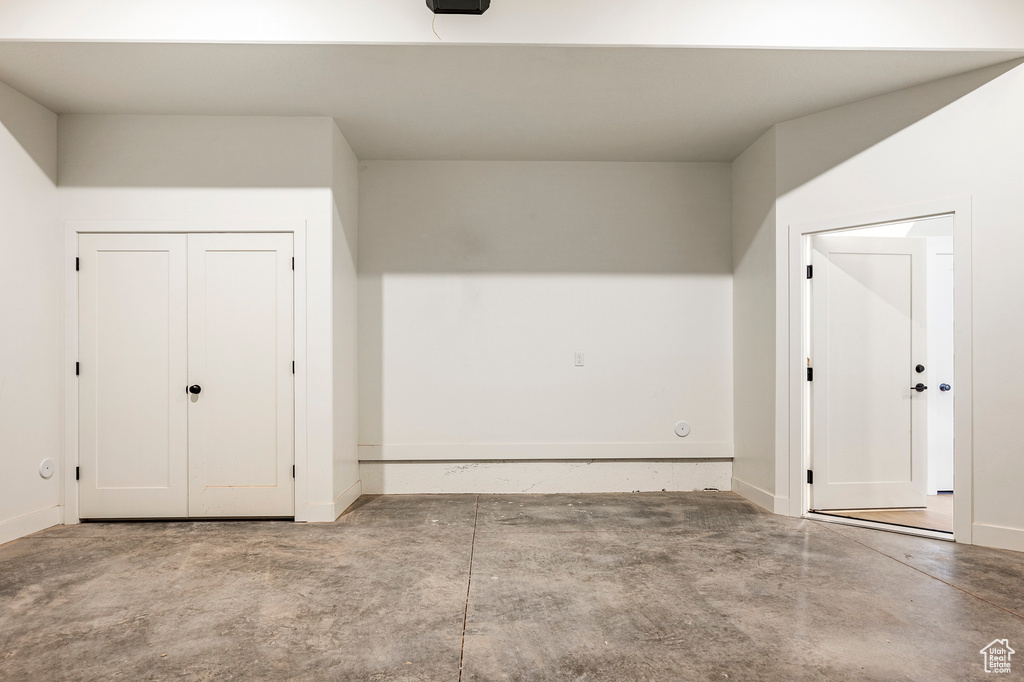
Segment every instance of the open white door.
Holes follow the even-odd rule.
[[[188,511],[187,466],[188,399],[184,391],[187,379],[186,235],[148,234],[86,234],[79,236],[79,430],[79,517],[87,519],[185,517]]]
[[[925,507],[927,489],[927,402],[931,389],[914,390],[914,385],[928,386],[928,371],[916,372],[917,364],[926,364],[926,255],[923,240],[850,236],[846,234],[812,237],[813,277],[811,281],[812,416],[811,455],[814,476],[811,491],[812,510]]]
[[[188,320],[189,386],[195,393],[189,395],[189,515],[193,517],[293,516],[293,283],[291,234],[268,233],[264,234],[189,234]]]

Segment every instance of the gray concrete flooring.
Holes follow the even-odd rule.
[[[230,522],[110,523],[54,528],[0,547],[0,680],[194,679],[199,680],[610,680],[987,680],[979,650],[995,638],[1008,638],[1020,657],[1007,679],[1024,679],[1024,555],[767,514],[732,493],[583,494],[579,495],[470,495],[363,497],[336,523]]]

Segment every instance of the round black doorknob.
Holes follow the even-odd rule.
[[[198,384],[197,385],[193,385],[188,387],[188,392],[194,395],[196,395],[200,393],[202,389],[201,388]]]
[[[915,370],[918,373],[923,373],[925,370],[925,366],[920,364],[916,365]]]
[[[940,391],[945,392],[947,392],[951,390],[951,386],[947,383],[941,383],[939,387]]]
[[[912,387],[912,390],[915,390],[920,393],[921,392],[925,391],[928,387],[922,383],[919,383]]]

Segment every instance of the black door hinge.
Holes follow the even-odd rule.
[[[80,261],[79,257],[76,257],[75,262],[75,270],[78,271],[79,271],[80,267]]]
[[[292,370],[293,376],[295,373],[295,362],[293,359],[292,364]]]
[[[292,468],[292,473],[293,479],[295,478],[296,474],[296,467],[294,464]]]
[[[75,480],[80,480],[80,467],[76,466],[75,471]]]
[[[294,272],[295,268],[295,259],[293,256],[291,259],[291,268]]]
[[[813,484],[813,471],[809,469],[807,471],[807,483],[809,484]]]
[[[76,376],[80,376],[80,363],[76,361],[75,366],[75,372]]]
[[[808,279],[812,279],[813,275],[813,266],[811,265],[807,265],[806,268],[806,278]]]
[[[807,367],[807,381],[812,383],[813,379],[813,368],[811,367]]]

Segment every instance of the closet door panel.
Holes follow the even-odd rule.
[[[268,516],[293,516],[293,405],[292,234],[189,234],[189,384],[198,387],[200,392],[189,395],[189,513],[196,517]]]
[[[187,296],[186,235],[161,234],[86,234],[79,236],[79,311],[80,509],[81,518],[137,518],[186,517],[187,513]]]

